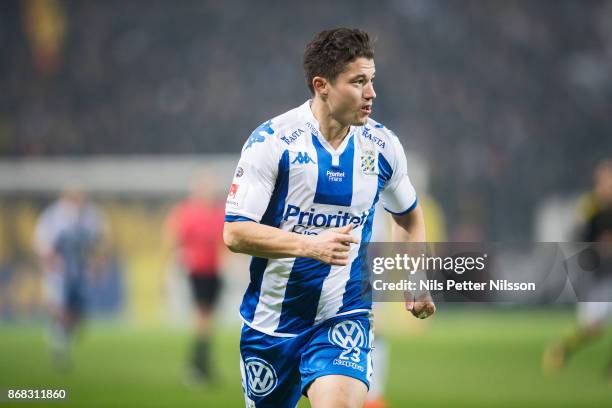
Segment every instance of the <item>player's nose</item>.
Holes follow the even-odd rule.
[[[372,82],[371,82],[365,87],[364,88],[364,99],[368,100],[375,99],[376,97],[376,93]]]

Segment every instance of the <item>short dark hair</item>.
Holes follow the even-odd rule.
[[[373,60],[374,54],[368,33],[358,29],[351,29],[342,27],[318,32],[306,47],[304,54],[303,63],[307,84],[311,92],[314,94],[314,90],[312,81],[315,76],[321,76],[332,82],[336,79],[339,74],[345,69],[346,65],[358,58],[362,57]]]

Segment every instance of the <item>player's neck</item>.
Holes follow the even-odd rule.
[[[319,124],[319,129],[322,135],[333,148],[336,149],[341,145],[344,139],[348,134],[351,125],[343,125],[333,118],[330,110],[324,102],[315,97],[312,102],[310,107],[313,114]]]

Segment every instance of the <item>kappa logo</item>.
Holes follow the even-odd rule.
[[[364,347],[366,342],[364,331],[361,325],[354,321],[346,320],[337,324],[330,329],[328,337],[331,342],[344,349],[351,350],[357,348]]]
[[[260,397],[267,395],[276,387],[278,380],[275,370],[269,363],[262,359],[254,357],[245,359],[245,368],[248,388],[251,394],[255,396]]]
[[[292,164],[297,164],[295,163],[303,164],[307,164],[311,163],[316,164],[316,162],[309,156],[307,152],[298,152],[297,156],[295,158],[291,163]]]

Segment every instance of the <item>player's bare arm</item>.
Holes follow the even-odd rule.
[[[331,228],[318,235],[302,235],[280,230],[276,228],[249,221],[241,222],[225,223],[224,234],[224,242],[232,252],[243,253],[259,257],[270,258],[302,257],[315,259],[330,265],[348,265],[350,245],[359,243],[358,239],[352,236],[353,224],[338,228]]]
[[[398,242],[413,242],[418,243],[426,241],[425,227],[424,218],[421,206],[417,204],[413,210],[403,215],[393,215],[394,222],[392,227],[393,241]],[[420,295],[416,300],[412,294],[407,293],[406,305],[406,309],[412,313],[416,317],[423,319],[428,317],[434,314],[436,309],[435,305],[429,294]]]
[[[392,226],[392,236],[394,242],[425,242],[426,238],[424,218],[421,205],[417,204],[415,208],[406,214],[400,215],[392,215],[394,222]]]

